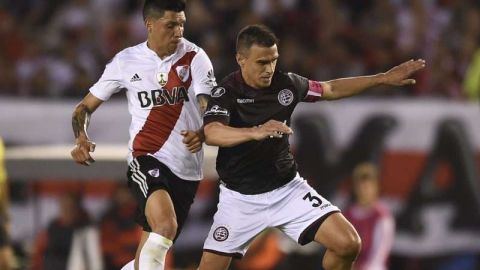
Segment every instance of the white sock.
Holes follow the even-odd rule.
[[[134,267],[134,260],[133,260],[129,262],[120,269],[122,270],[135,270]]]
[[[164,270],[165,260],[166,255],[168,250],[173,244],[172,240],[166,238],[160,235],[153,232],[150,232],[148,237],[141,250],[139,258],[139,269],[144,270]]]

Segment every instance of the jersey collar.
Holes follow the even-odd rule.
[[[163,59],[160,58],[155,51],[148,47],[147,42],[148,41],[143,42],[143,44],[142,45],[144,50],[147,54],[156,58],[160,61],[168,61],[176,55],[179,50],[180,47],[183,46],[184,42],[184,39],[182,38],[178,46],[176,51],[170,55],[169,55]]]

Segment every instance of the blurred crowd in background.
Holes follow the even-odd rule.
[[[280,39],[280,68],[320,80],[328,80],[333,78],[383,72],[403,61],[413,58],[427,59],[428,68],[417,76],[417,87],[395,91],[375,90],[368,95],[432,96],[453,99],[478,99],[480,90],[480,49],[480,2],[476,0],[294,0],[197,0],[188,2],[185,37],[204,48],[212,60],[218,80],[237,68],[234,56],[235,35],[244,25],[252,23],[264,23],[274,29]],[[2,0],[0,7],[0,95],[56,98],[85,95],[89,88],[100,76],[106,63],[121,49],[144,41],[146,37],[141,12],[142,0]]]
[[[323,80],[383,72],[404,61],[414,58],[424,58],[428,66],[415,77],[417,83],[414,87],[389,89],[378,88],[363,94],[372,97],[398,96],[407,97],[423,97],[465,101],[480,99],[480,0],[189,0],[187,6],[185,37],[203,47],[213,62],[217,81],[238,68],[235,59],[235,34],[247,24],[264,23],[273,29],[280,39],[279,49],[280,55],[279,68],[318,80]],[[99,78],[106,64],[120,50],[147,40],[141,12],[143,0],[0,0],[0,97],[18,97],[51,99],[72,98],[79,100]],[[22,269],[42,269],[48,259],[53,262],[65,259],[78,237],[88,237],[88,228],[95,227],[100,241],[98,246],[105,269],[117,269],[133,256],[140,232],[132,218],[135,205],[130,195],[117,183],[123,180],[111,182],[103,197],[108,198],[106,211],[93,215],[82,206],[82,197],[72,193],[64,195],[66,188],[55,189],[59,207],[59,213],[26,244],[13,242]],[[268,231],[252,245],[253,255],[235,263],[233,269],[292,269],[301,265],[303,269],[316,269],[322,258],[318,247],[306,255],[289,247],[281,236]],[[199,258],[204,237],[199,231],[208,230],[216,204],[216,182],[203,181],[191,214],[194,225],[185,231],[185,243],[177,243],[170,255],[170,266],[194,269]],[[22,198],[39,192],[43,185],[50,186],[41,180],[29,183],[12,181],[12,202],[23,203]],[[475,269],[479,268],[446,268],[424,267],[433,264],[428,256],[426,264],[420,264],[419,259],[397,254],[391,261],[392,269]],[[339,170],[347,179],[353,165],[339,158]],[[319,170],[319,160],[307,155],[306,160],[315,161],[313,169],[325,175],[325,170]],[[345,154],[355,157],[359,150],[358,144],[352,144],[352,151]],[[479,252],[473,252],[474,262],[470,265],[480,265]],[[328,155],[328,151],[317,151],[312,143],[307,148]],[[90,262],[95,262],[99,256],[92,253]],[[455,160],[461,160],[455,155],[450,155],[449,149],[444,151]],[[91,181],[97,191],[100,181]],[[457,141],[467,141],[461,135]],[[439,140],[438,145],[445,145],[444,140]],[[418,206],[418,202],[413,200],[412,206]],[[452,189],[455,194],[466,194]],[[83,185],[74,191],[83,191]],[[473,209],[469,203],[464,209]],[[452,149],[461,148],[453,143]],[[311,262],[311,268],[304,266]]]

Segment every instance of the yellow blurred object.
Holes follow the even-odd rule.
[[[465,76],[464,85],[464,91],[466,96],[471,100],[479,100],[480,98],[480,49],[479,47],[474,55],[474,56]]]
[[[7,174],[6,176],[5,161],[5,148],[3,142],[3,141],[0,137],[0,184],[4,183],[6,180]]]
[[[3,141],[0,137],[0,220],[4,219],[3,220],[4,222],[8,221],[9,217],[7,209],[8,209],[8,196],[7,187],[8,189],[7,182],[7,175],[5,165],[5,148],[3,142]]]
[[[4,235],[8,235],[9,231],[9,226],[8,197],[8,192],[7,177],[5,165],[5,148],[2,140],[0,137],[0,229]],[[9,270],[18,269],[18,263],[12,248],[7,242],[2,242],[0,245],[0,269],[5,270]]]

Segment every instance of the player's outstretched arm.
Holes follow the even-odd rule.
[[[89,140],[87,130],[89,123],[91,114],[104,102],[90,93],[76,106],[72,116],[72,126],[75,138],[75,146],[71,153],[72,158],[78,163],[84,165],[88,166],[95,161],[89,154],[95,150],[95,143]]]
[[[213,122],[209,123],[204,127],[205,141],[207,145],[210,145],[224,147],[231,147],[248,141],[257,140],[262,140],[268,138],[281,138],[285,134],[292,134],[293,132],[285,123],[274,120],[270,120],[262,125],[250,128],[236,128],[225,125],[219,122]]]
[[[425,61],[421,59],[416,60],[411,60],[394,67],[387,72],[369,76],[363,76],[337,79],[325,82],[322,82],[323,92],[323,99],[332,100],[351,96],[360,93],[369,88],[380,85],[401,86],[415,84],[415,79],[410,78],[413,73],[425,67]]]

